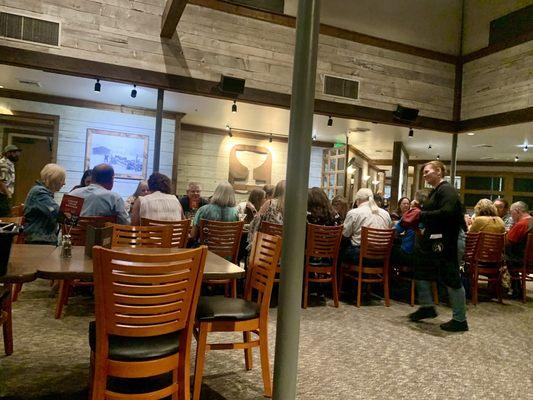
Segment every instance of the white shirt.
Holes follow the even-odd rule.
[[[158,191],[148,195],[139,197],[140,203],[140,217],[143,218],[166,221],[176,221],[185,219],[184,213],[181,204],[175,195],[167,194]]]
[[[378,209],[377,213],[372,213],[368,202],[364,202],[354,209],[348,211],[344,223],[343,236],[351,238],[351,243],[355,246],[360,246],[361,242],[361,227],[366,227],[382,229],[388,229],[391,227],[392,223],[389,213],[381,208]]]

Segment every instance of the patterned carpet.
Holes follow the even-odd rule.
[[[405,316],[414,309],[404,303],[393,301],[391,307],[385,308],[379,298],[373,298],[358,309],[352,305],[353,298],[347,297],[336,310],[331,303],[315,296],[308,310],[302,310],[299,367],[298,399],[517,399],[533,399],[533,293],[529,289],[529,302],[525,305],[516,301],[506,300],[504,305],[486,301],[468,308],[470,332],[458,334],[447,334],[439,329],[438,324],[450,318],[450,309],[440,306],[438,318],[426,323],[410,324]],[[91,298],[83,295],[72,298],[63,318],[59,321],[53,318],[55,297],[46,281],[38,281],[25,286],[18,302],[14,303],[14,323],[15,351],[11,357],[0,356],[0,398],[7,400],[71,400],[86,399],[89,362],[87,327],[91,318]],[[201,399],[251,400],[263,398],[258,352],[254,350],[254,369],[245,372],[242,351],[208,352]],[[273,307],[270,318],[271,358],[273,363],[276,311]],[[212,335],[214,339],[226,336]]]

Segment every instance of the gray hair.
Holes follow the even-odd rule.
[[[198,187],[199,190],[201,190],[201,186],[199,182],[188,182],[187,190],[189,190],[194,186]]]
[[[48,163],[50,164],[46,164],[40,172],[40,178],[43,184],[49,189],[53,191],[59,190],[64,183],[66,176],[66,172],[64,168],[57,164],[53,163]]]
[[[524,202],[523,201],[519,201],[514,203],[510,206],[510,210],[516,210],[522,213],[527,213],[528,209],[528,205]]]
[[[225,181],[218,184],[212,197],[211,196],[210,204],[215,204],[221,207],[233,207],[236,205],[235,194],[234,190],[232,186],[229,182]]]
[[[368,188],[360,188],[355,195],[355,201],[361,201],[365,202],[368,201],[369,205],[370,208],[373,214],[377,214],[379,209],[374,199],[374,196],[372,190]]]

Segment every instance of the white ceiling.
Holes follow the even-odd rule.
[[[349,142],[372,159],[392,159],[393,141],[403,141],[411,159],[431,159],[440,155],[442,160],[450,159],[452,138],[451,134],[426,130],[415,130],[414,138],[408,138],[408,128],[361,121],[335,118],[332,128],[327,126],[328,117],[315,114],[313,132],[320,141],[345,142],[346,133],[349,132]],[[134,99],[129,96],[133,85],[101,81],[102,88],[100,93],[95,93],[93,89],[95,81],[90,79],[48,73],[43,71],[0,65],[0,85],[7,89],[41,93],[135,107],[156,108],[157,90],[137,86],[138,96]],[[287,135],[290,118],[289,110],[255,105],[238,102],[238,113],[232,114],[231,109],[232,101],[190,95],[166,91],[164,101],[164,110],[185,113],[183,123],[199,125],[222,129],[228,124],[234,129],[273,133],[277,135]],[[521,162],[526,161],[533,162],[533,149],[525,153],[519,146],[527,142],[533,144],[533,123],[527,123],[476,131],[474,136],[459,134],[458,161],[513,161],[517,154]],[[19,80],[29,80],[38,82],[40,86],[21,84]],[[493,147],[474,147],[483,144]]]

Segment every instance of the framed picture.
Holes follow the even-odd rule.
[[[97,165],[103,163],[111,165],[114,169],[115,173],[115,177],[129,179],[145,179],[147,173],[148,151],[148,145],[149,137],[144,135],[94,129],[88,128],[87,135],[85,161],[85,169],[92,168]]]

